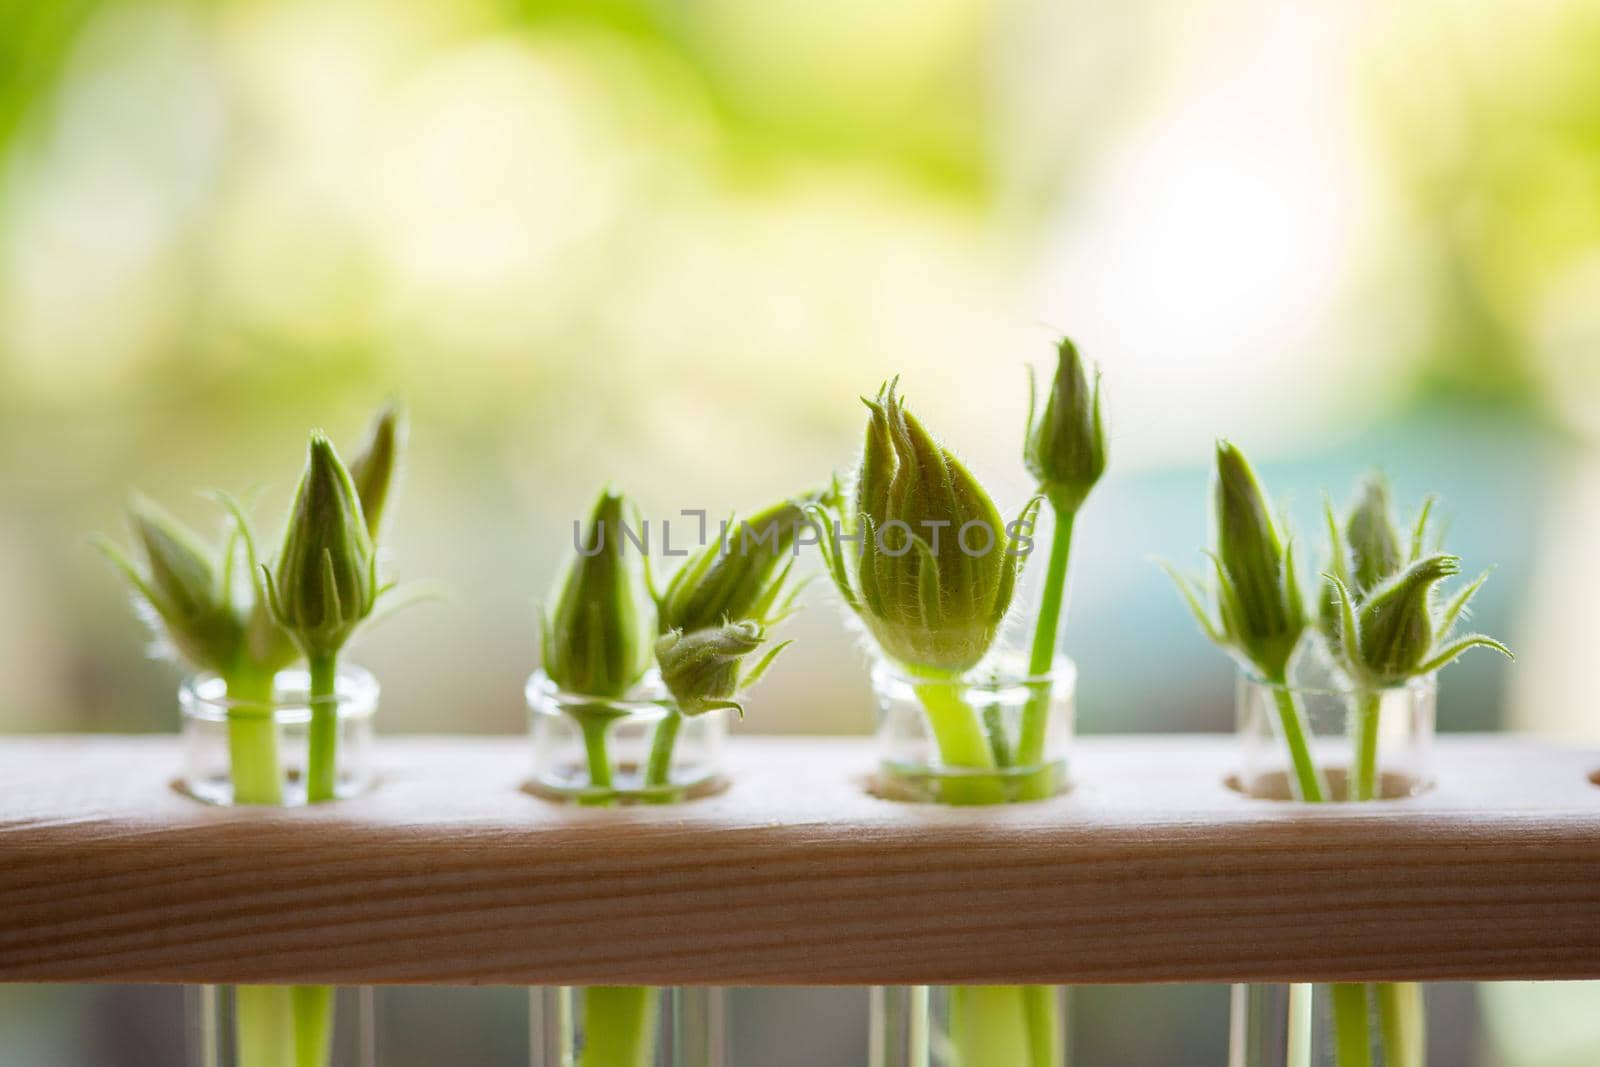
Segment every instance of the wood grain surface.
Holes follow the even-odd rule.
[[[207,808],[170,788],[179,753],[173,738],[71,737],[0,740],[0,981],[172,982],[804,984],[1412,979],[1600,978],[1600,788],[1591,783],[1600,753],[1505,737],[1441,738],[1436,752],[1440,786],[1418,798],[1361,805],[1296,805],[1244,798],[1224,786],[1233,744],[1227,737],[1100,738],[1080,741],[1074,755],[1075,790],[1052,801],[994,809],[952,809],[883,801],[863,789],[873,758],[865,740],[739,739],[730,750],[735,783],[726,793],[675,807],[593,810],[558,806],[520,791],[529,757],[523,739],[404,738],[379,742],[380,787],[365,798],[296,811]]]

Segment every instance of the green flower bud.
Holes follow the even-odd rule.
[[[267,576],[273,614],[310,659],[333,657],[372,611],[378,595],[374,547],[352,479],[326,436],[316,431],[310,437],[307,464],[298,488],[274,574]]]
[[[1034,418],[1035,402],[1033,380],[1030,375],[1029,429],[1024,450],[1024,463],[1058,514],[1075,513],[1106,470],[1107,453],[1098,373],[1091,388],[1077,349],[1069,339],[1063,338],[1058,345],[1058,367],[1037,423]]]
[[[1414,563],[1390,583],[1374,591],[1363,603],[1358,614],[1359,639],[1353,644],[1369,679],[1395,685],[1409,676],[1430,654],[1435,644],[1432,593],[1438,583],[1460,572],[1459,557],[1447,555],[1434,555]]]
[[[1403,571],[1358,602],[1355,594],[1335,575],[1326,575],[1340,602],[1340,631],[1347,637],[1337,645],[1335,664],[1357,683],[1370,689],[1402,685],[1412,678],[1430,674],[1473,647],[1490,647],[1511,658],[1513,653],[1501,643],[1483,635],[1472,634],[1447,642],[1448,635],[1488,575],[1482,575],[1442,607],[1434,603],[1434,591],[1441,581],[1460,573],[1460,559],[1452,555],[1435,554],[1411,563]]]
[[[953,454],[939,445],[917,419],[906,411],[891,381],[866,403],[870,413],[861,463],[856,477],[854,585],[842,560],[844,548],[829,535],[821,539],[831,578],[888,658],[914,670],[957,673],[975,666],[988,653],[1009,608],[1018,571],[1026,558],[1021,526],[1030,530],[1038,499],[1031,502],[1017,521],[1006,527],[989,495]]]
[[[742,707],[734,698],[742,690],[753,684],[788,643],[775,646],[749,672],[741,674],[742,665],[746,657],[764,643],[766,635],[762,627],[753,620],[742,620],[715,627],[688,632],[672,629],[655,642],[655,653],[663,681],[673,696],[682,715],[695,715],[722,708],[731,708],[743,714]]]
[[[118,547],[103,541],[99,547],[118,566],[154,617],[150,620],[178,656],[195,667],[222,672],[229,668],[241,642],[241,624],[229,599],[229,586],[215,552],[195,533],[149,499],[135,493],[129,501],[129,516],[145,566],[137,567]]]
[[[1198,587],[1169,567],[1169,572],[1208,636],[1272,682],[1284,681],[1290,660],[1308,624],[1291,547],[1285,546],[1273,521],[1267,499],[1246,457],[1226,441],[1217,443],[1214,495],[1215,545],[1214,562],[1217,617],[1214,621],[1203,605]]]
[[[1371,590],[1398,573],[1405,564],[1401,535],[1394,522],[1387,480],[1375,471],[1364,480],[1358,501],[1346,522],[1346,539],[1349,547],[1354,581],[1361,591]]]
[[[1425,500],[1411,533],[1409,547],[1394,518],[1388,482],[1381,472],[1375,471],[1365,476],[1342,528],[1329,503],[1324,504],[1329,543],[1330,575],[1338,580],[1324,583],[1319,605],[1319,626],[1335,661],[1344,656],[1342,612],[1338,584],[1343,586],[1358,609],[1368,595],[1421,558],[1433,501]]]
[[[388,499],[396,482],[400,458],[404,449],[406,430],[404,414],[398,405],[392,404],[383,409],[374,421],[365,444],[347,467],[359,498],[369,534],[376,540]]]
[[[1223,614],[1239,647],[1269,680],[1284,677],[1289,659],[1307,624],[1291,551],[1285,549],[1272,518],[1267,500],[1246,457],[1229,442],[1219,442],[1216,455],[1215,507],[1217,554],[1228,593]]]
[[[812,495],[779,503],[730,528],[724,536],[702,547],[678,569],[657,601],[659,630],[664,633],[674,629],[691,631],[719,625],[724,622],[752,619],[764,626],[772,626],[787,609],[790,598],[784,592],[796,553],[795,546],[800,530],[812,524],[808,509],[820,498]]]
[[[648,667],[651,650],[641,604],[642,590],[638,570],[627,561],[623,535],[624,499],[607,490],[600,495],[583,538],[582,548],[566,569],[553,614],[544,620],[542,635],[544,669],[555,684],[567,692],[599,697],[620,698],[633,688]]]

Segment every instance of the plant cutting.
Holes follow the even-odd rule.
[[[1490,647],[1509,655],[1504,645],[1479,633],[1452,638],[1451,632],[1487,576],[1481,576],[1441,604],[1434,603],[1438,584],[1460,571],[1459,558],[1425,548],[1431,501],[1425,503],[1407,537],[1394,520],[1386,481],[1369,476],[1342,523],[1326,505],[1329,561],[1317,613],[1306,612],[1291,541],[1272,519],[1269,502],[1246,458],[1224,441],[1217,447],[1214,497],[1213,581],[1190,579],[1167,567],[1204,632],[1240,663],[1241,736],[1281,742],[1289,797],[1304,802],[1369,801],[1385,795],[1385,779],[1394,778],[1394,795],[1403,795],[1423,785],[1425,772],[1383,774],[1379,742],[1387,733],[1397,749],[1415,749],[1432,731],[1435,672],[1472,647]],[[1337,983],[1327,987],[1332,1027],[1330,1049],[1335,1067],[1422,1067],[1424,1036],[1420,987],[1404,983]],[[1289,986],[1285,1063],[1309,1065],[1317,1047],[1313,1040],[1313,986]],[[1328,740],[1320,743],[1313,723],[1331,717],[1346,743],[1341,760]],[[1240,781],[1249,791],[1271,793],[1270,779],[1246,774]],[[1306,682],[1319,677],[1332,679],[1325,688]],[[1375,1011],[1379,1023],[1375,1047],[1371,1020]]]
[[[315,433],[282,554],[273,566],[260,565],[245,508],[227,494],[213,494],[226,507],[221,547],[212,545],[144,497],[135,494],[128,507],[141,563],[108,540],[99,545],[127,579],[140,610],[157,634],[158,646],[199,673],[180,689],[188,729],[198,731],[190,749],[203,747],[208,723],[189,714],[198,708],[226,730],[226,765],[214,781],[208,772],[192,771],[185,779],[192,793],[217,803],[275,805],[330,800],[336,793],[341,704],[364,703],[351,712],[371,715],[376,687],[366,674],[352,675],[345,693],[333,658],[387,587],[377,586],[372,540],[394,482],[404,427],[398,410],[382,411],[356,463],[369,507],[324,436]],[[330,1059],[333,993],[324,987],[247,987],[233,990],[236,1057],[240,1067],[323,1067]],[[308,755],[302,771],[284,766],[281,741],[285,729],[306,730]],[[334,611],[317,613],[307,600],[313,558],[319,595]],[[347,626],[327,628],[313,622],[348,610]],[[305,658],[311,669],[303,683],[283,672]],[[308,724],[286,726],[302,711]],[[359,562],[362,578],[354,582],[352,566]],[[304,685],[304,702],[289,694]]]
[[[1075,345],[1061,341],[1056,373],[1040,411],[1031,396],[1023,457],[1040,490],[1008,525],[979,480],[906,409],[894,380],[865,402],[869,412],[862,456],[854,476],[852,510],[819,509],[833,532],[819,543],[834,585],[881,655],[873,677],[880,705],[881,779],[889,793],[966,806],[1043,799],[1061,788],[1065,764],[1048,744],[1063,741],[1063,702],[1071,699],[1071,667],[1056,655],[1075,517],[1106,467],[1106,449],[1098,379],[1091,387]],[[1051,987],[957,987],[943,991],[948,1024],[937,1038],[928,1034],[928,989],[900,991],[911,1023],[881,1027],[910,1041],[911,1049],[896,1051],[926,1064],[937,1047],[943,1063],[1046,1067],[1064,1060],[1058,989]],[[1056,522],[1043,598],[1026,661],[997,647],[1032,540],[1033,522],[1043,500],[1049,500]],[[902,738],[927,736],[926,754],[902,756]]]
[[[1353,748],[1347,780],[1347,800],[1366,801],[1380,797],[1379,750],[1384,693],[1428,678],[1471,648],[1485,647],[1514,659],[1508,646],[1484,634],[1451,635],[1489,575],[1485,571],[1442,603],[1435,602],[1439,584],[1460,572],[1460,557],[1425,550],[1432,498],[1421,506],[1407,548],[1390,506],[1387,480],[1376,472],[1366,479],[1342,529],[1328,506],[1329,562],[1320,621],[1324,647],[1335,671],[1349,686],[1349,730]],[[1363,1008],[1349,1010],[1349,1034],[1335,1034],[1340,1067],[1367,1067],[1371,1062],[1368,999],[1376,1012],[1384,1067],[1422,1067],[1425,1061],[1425,1030],[1421,989],[1416,983],[1377,983],[1366,986],[1346,986],[1343,995]]]
[[[743,715],[742,697],[788,643],[771,644],[768,633],[791,612],[798,586],[790,581],[797,539],[812,497],[782,502],[741,522],[725,524],[721,536],[693,553],[657,592],[640,549],[635,565],[623,529],[627,508],[621,495],[603,490],[542,625],[543,667],[529,683],[539,790],[592,806],[679,801],[720,778],[720,745],[729,711]],[[709,1000],[697,993],[704,1012],[687,1010],[690,993],[641,987],[592,987],[582,990],[581,1023],[573,1017],[571,990],[557,990],[545,1018],[563,1031],[551,1053],[557,1063],[593,1067],[646,1067],[658,1063],[658,1017],[664,994],[677,998],[674,1044],[665,1062],[695,1062],[683,1043],[710,1039]],[[569,765],[562,753],[581,746],[581,771]],[[582,746],[564,741],[574,730]]]

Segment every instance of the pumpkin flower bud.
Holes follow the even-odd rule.
[[[750,671],[741,673],[743,660],[765,642],[764,628],[756,621],[748,619],[693,631],[670,630],[655,642],[655,653],[663,681],[673,696],[681,713],[690,716],[729,707],[743,715],[742,707],[734,697],[742,690],[753,684],[789,642],[774,646]]]
[[[554,683],[567,692],[598,697],[622,698],[638,681],[649,665],[650,647],[641,605],[641,578],[625,557],[623,535],[624,499],[608,490],[599,495],[580,549],[566,571],[553,613],[542,622],[543,668]]]
[[[1268,501],[1246,457],[1225,440],[1217,444],[1214,492],[1216,601],[1218,614],[1214,621],[1203,605],[1199,589],[1175,570],[1167,568],[1208,636],[1271,681],[1281,683],[1287,677],[1288,665],[1308,622],[1296,574],[1292,546],[1285,546],[1272,519]]]
[[[1035,404],[1034,383],[1030,375],[1029,428],[1024,451],[1024,463],[1058,515],[1075,513],[1106,470],[1107,454],[1098,373],[1091,387],[1077,349],[1069,339],[1063,338],[1058,345],[1058,366],[1037,422],[1034,417]]]
[[[371,613],[378,595],[374,547],[352,479],[326,436],[315,431],[310,438],[307,465],[298,487],[275,572],[268,575],[272,612],[310,660],[335,656],[361,622]]]
[[[375,420],[365,444],[347,467],[361,505],[369,535],[376,540],[387,502],[396,479],[400,456],[404,447],[406,426],[403,413],[398,405],[392,404],[383,409]]]
[[[912,670],[958,674],[978,664],[989,651],[1009,608],[1018,571],[1026,559],[1021,528],[1029,529],[1039,500],[1031,501],[1018,520],[1006,527],[990,496],[952,453],[940,446],[896,394],[896,382],[887,383],[873,399],[864,399],[869,415],[862,458],[856,477],[856,555],[853,585],[845,568],[842,545],[825,536],[822,545],[832,580],[888,658]]]

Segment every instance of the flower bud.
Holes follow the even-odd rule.
[[[1058,366],[1037,422],[1034,418],[1033,382],[1030,376],[1029,429],[1024,448],[1024,463],[1057,514],[1074,514],[1105,471],[1107,454],[1098,374],[1091,388],[1078,350],[1069,339],[1063,338],[1058,345]]]
[[[1226,441],[1218,443],[1216,455],[1215,508],[1217,559],[1222,628],[1234,646],[1269,680],[1278,681],[1286,675],[1288,662],[1308,623],[1294,568],[1292,551],[1286,549],[1273,522],[1266,497],[1246,457]]]
[[[1417,561],[1389,583],[1374,591],[1362,602],[1357,618],[1359,638],[1353,645],[1367,680],[1380,685],[1402,684],[1432,652],[1435,644],[1432,592],[1440,582],[1460,572],[1459,557],[1439,554]]]
[[[396,481],[399,459],[405,444],[405,422],[403,413],[397,405],[391,404],[381,411],[373,424],[365,444],[349,465],[348,470],[361,505],[369,535],[376,539],[391,490]]]
[[[765,642],[764,629],[751,619],[694,631],[670,630],[655,642],[655,653],[663,681],[684,715],[694,715],[722,708],[743,709],[734,698],[741,690],[754,682],[785,645],[775,646],[749,673],[741,674],[742,665],[746,657]]]
[[[553,614],[544,620],[542,631],[544,669],[557,686],[568,692],[598,697],[619,698],[632,689],[647,668],[651,651],[641,604],[641,585],[637,569],[626,560],[623,535],[624,503],[622,496],[605,490],[596,502],[581,548],[566,570]]]
[[[315,431],[310,438],[307,464],[295,497],[275,573],[269,576],[273,613],[310,659],[335,655],[360,623],[371,613],[378,594],[374,549],[355,486],[327,437]]]
[[[138,569],[118,548],[103,542],[101,548],[122,571],[159,622],[162,634],[181,658],[200,669],[226,671],[240,644],[241,625],[230,603],[215,554],[198,535],[147,498],[136,494],[129,501],[129,518],[146,565]]]
[[[1353,579],[1359,591],[1370,591],[1399,572],[1406,563],[1401,535],[1394,521],[1387,482],[1380,473],[1374,472],[1363,481],[1359,498],[1346,523],[1345,536],[1349,548]]]
[[[729,529],[724,536],[700,549],[677,570],[658,600],[658,623],[661,633],[674,629],[693,631],[747,618],[765,626],[773,625],[788,604],[783,592],[796,554],[795,546],[800,530],[812,523],[807,509],[817,501],[815,494],[776,504]]]
[[[960,673],[979,663],[992,645],[1011,601],[1016,575],[1025,555],[1011,546],[1011,534],[984,488],[949,451],[939,445],[916,418],[906,411],[891,381],[866,403],[870,413],[862,459],[856,478],[856,508],[860,529],[853,590],[835,556],[830,558],[830,573],[887,657],[910,668]],[[1035,506],[1031,504],[1021,521],[1028,520]]]

